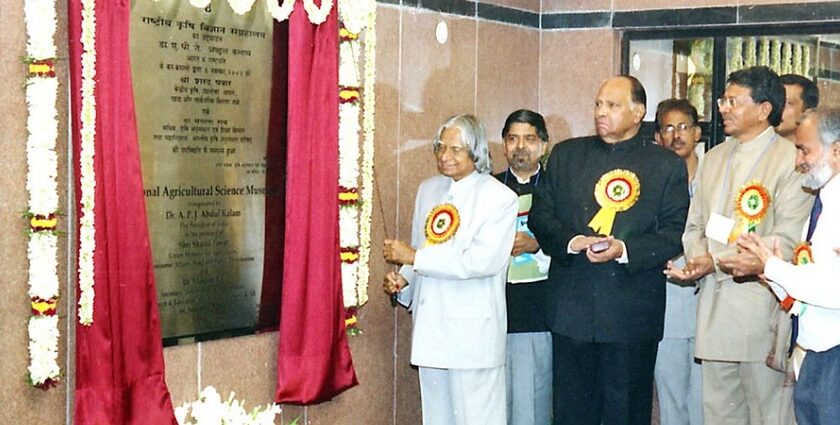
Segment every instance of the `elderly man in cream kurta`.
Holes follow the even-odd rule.
[[[784,102],[784,91],[777,75],[765,67],[753,67],[730,74],[724,97],[718,100],[726,134],[731,137],[708,153],[697,177],[699,184],[691,205],[683,241],[688,264],[683,270],[670,265],[667,274],[680,279],[701,278],[698,306],[696,357],[702,360],[704,417],[707,423],[718,425],[734,424],[777,425],[779,418],[780,395],[785,375],[766,366],[765,361],[774,340],[773,326],[781,308],[770,289],[755,276],[734,279],[729,270],[720,266],[717,261],[727,257],[743,265],[760,264],[752,254],[739,253],[734,240],[739,233],[754,232],[764,237],[777,238],[789,256],[812,204],[813,197],[801,189],[801,176],[794,168],[795,147],[774,132],[773,126],[779,123]]]
[[[393,271],[386,273],[383,288],[411,310],[413,318],[411,363],[419,367],[423,425],[506,425],[505,382],[506,311],[505,300],[506,270],[514,240],[518,201],[514,192],[490,175],[490,161],[484,129],[475,116],[460,114],[450,118],[439,129],[434,146],[439,175],[424,181],[418,189],[413,218],[411,245],[399,240],[384,240],[383,255],[390,262],[403,265],[398,273]]]

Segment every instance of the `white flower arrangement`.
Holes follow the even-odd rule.
[[[364,305],[368,300],[367,288],[370,274],[369,263],[371,248],[371,226],[373,203],[374,175],[374,151],[376,58],[376,0],[360,0],[367,3],[366,12],[366,21],[367,27],[365,31],[363,92],[367,94],[362,98],[362,127],[363,131],[362,146],[361,177],[361,189],[360,198],[366,201],[361,203],[359,222],[359,256],[357,276],[357,305]]]
[[[58,133],[58,124],[56,104],[59,83],[55,77],[55,61],[56,49],[54,38],[57,24],[55,0],[25,0],[24,5],[27,36],[27,56],[24,61],[29,69],[25,86],[26,92],[28,137],[26,141],[27,163],[28,168],[26,186],[29,196],[28,212],[24,215],[28,219],[29,237],[27,250],[29,287],[28,294],[32,315],[28,321],[29,353],[28,379],[33,386],[46,390],[58,382],[60,374],[58,362],[58,347],[60,336],[56,307],[59,294],[57,248],[58,172],[58,157],[55,149]]]
[[[280,406],[276,404],[270,404],[263,407],[256,407],[248,413],[244,407],[244,401],[236,400],[234,391],[230,393],[228,399],[223,402],[217,390],[213,386],[208,386],[201,391],[198,400],[185,403],[175,409],[175,415],[179,425],[275,425],[275,416],[281,412]]]
[[[343,298],[346,311],[346,324],[351,334],[358,333],[356,313],[357,309],[368,301],[367,289],[369,276],[368,261],[370,254],[370,218],[372,203],[373,116],[375,51],[375,0],[343,0],[338,4],[343,27],[340,31],[339,68],[339,94],[341,101],[339,108],[339,233]],[[360,71],[360,58],[362,51],[360,37],[362,31],[364,36],[364,72]],[[360,80],[365,88],[359,91]]]
[[[94,165],[96,116],[95,81],[96,73],[95,28],[95,0],[82,0],[81,39],[82,48],[81,59],[81,79],[80,148],[80,181],[81,191],[80,195],[81,213],[79,219],[80,243],[78,264],[79,284],[78,318],[82,325],[89,326],[93,323],[94,293],[94,284],[95,219],[94,215],[96,182]]]

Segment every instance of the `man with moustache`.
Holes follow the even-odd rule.
[[[836,280],[840,270],[840,259],[833,250],[840,242],[840,171],[840,109],[819,109],[805,113],[796,131],[797,165],[806,175],[802,185],[818,193],[808,221],[802,231],[802,241],[795,251],[793,264],[786,261],[777,243],[767,243],[756,234],[742,235],[738,241],[739,247],[757,256],[760,263],[759,270],[781,300],[789,296],[796,300],[791,309],[791,313],[799,316],[797,345],[807,351],[802,365],[795,364],[800,373],[794,389],[795,416],[799,425],[817,425],[840,424],[840,318],[840,286]],[[734,274],[741,275],[755,272],[750,269],[734,266]]]
[[[661,271],[668,260],[681,252],[680,240],[688,207],[688,186],[685,162],[676,155],[641,137],[638,132],[645,113],[646,93],[638,80],[628,75],[608,79],[600,88],[594,103],[594,120],[598,135],[567,140],[554,147],[547,164],[545,177],[536,189],[529,224],[544,252],[552,257],[549,274],[548,319],[553,338],[554,424],[586,425],[651,424],[652,382],[658,340],[662,337],[665,296],[665,280]]]
[[[516,233],[506,289],[507,313],[506,381],[508,425],[551,425],[551,335],[546,324],[544,306],[546,291],[546,277],[550,260],[540,249],[539,245],[528,227],[528,213],[532,204],[532,193],[543,177],[540,160],[547,150],[548,134],[544,118],[536,112],[522,108],[507,116],[502,132],[505,157],[509,166],[505,171],[494,175],[497,179],[513,190],[519,197],[519,212]]]
[[[797,122],[806,110],[816,108],[819,103],[819,91],[816,85],[809,79],[797,74],[785,74],[779,77],[785,89],[785,103],[780,124],[776,128],[776,133],[792,142],[796,142],[796,134]]]
[[[778,238],[784,250],[789,254],[813,199],[801,187],[801,175],[794,170],[795,147],[774,132],[773,127],[780,123],[784,101],[784,90],[778,76],[767,67],[751,67],[734,72],[729,76],[724,95],[718,101],[727,140],[707,153],[697,175],[699,184],[692,200],[683,240],[687,262],[683,269],[670,264],[667,272],[670,277],[681,280],[700,280],[695,357],[702,360],[704,420],[713,424],[761,425],[778,423],[784,374],[765,365],[768,352],[775,342],[775,334],[771,326],[780,314],[779,304],[772,293],[753,273],[734,279],[732,267],[754,267],[759,264],[753,254],[739,253],[734,241],[740,234],[751,233]],[[718,260],[731,257],[725,265]]]
[[[411,244],[396,240],[384,240],[383,255],[390,262],[402,265],[399,273],[392,271],[385,275],[384,291],[397,295],[398,301],[409,308],[413,318],[411,363],[419,367],[423,423],[427,425],[451,424],[456,425],[486,424],[505,425],[506,417],[504,364],[506,327],[505,286],[507,265],[513,245],[518,202],[515,193],[490,175],[490,158],[483,125],[473,115],[461,114],[451,117],[440,127],[435,138],[434,149],[439,175],[424,181],[418,189],[412,223]]]
[[[666,297],[665,320],[663,339],[659,342],[654,374],[659,404],[661,425],[703,425],[701,367],[694,359],[696,324],[696,281],[683,282],[669,279],[666,285]],[[696,151],[697,144],[701,137],[697,111],[686,99],[666,99],[657,106],[655,140],[664,147],[671,150],[684,159],[688,172],[690,196],[695,192],[698,182],[695,178],[700,161]],[[673,261],[679,267],[685,267],[685,256],[681,255]]]

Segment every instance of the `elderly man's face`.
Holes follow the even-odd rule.
[[[663,146],[675,152],[681,157],[685,159],[691,157],[694,153],[695,147],[701,136],[701,129],[693,123],[691,117],[680,111],[676,110],[671,110],[663,114],[660,124],[661,130],[655,136],[658,142]]]
[[[440,140],[436,142],[435,149],[435,153],[439,172],[444,175],[452,178],[457,181],[471,174],[476,168],[475,163],[472,158],[468,148],[463,144],[460,130],[457,128],[445,128],[441,134]]]
[[[506,158],[511,168],[517,172],[532,172],[536,170],[541,156],[545,153],[546,145],[538,136],[536,128],[532,124],[516,122],[511,124],[504,141],[504,149]]]
[[[796,84],[784,85],[786,96],[785,106],[782,115],[782,121],[776,128],[777,133],[784,137],[788,137],[794,134],[797,126],[797,122],[805,110],[805,105],[802,99],[802,87]]]
[[[812,117],[806,117],[799,125],[796,129],[796,146],[797,150],[796,163],[797,168],[805,174],[803,186],[815,190],[819,189],[827,183],[837,171],[832,168],[837,168],[837,164],[832,164],[832,157],[834,149],[824,149],[816,120]]]
[[[730,83],[726,88],[719,110],[723,119],[724,133],[735,138],[750,140],[764,130],[768,124],[767,118],[772,107],[769,102],[757,103],[753,100],[750,88]]]
[[[600,88],[595,102],[594,115],[597,134],[607,143],[615,143],[627,140],[635,135],[638,131],[639,125],[644,115],[644,106],[632,103],[631,84],[626,78],[616,77],[605,82]]]

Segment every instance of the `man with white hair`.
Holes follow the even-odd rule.
[[[774,241],[773,250],[756,234],[743,235],[738,241],[739,248],[755,254],[761,263],[765,279],[781,300],[789,296],[796,300],[790,312],[799,315],[797,344],[806,351],[794,392],[794,409],[798,425],[840,424],[840,327],[840,259],[834,249],[840,242],[840,172],[840,109],[819,109],[806,113],[796,130],[797,165],[806,175],[802,185],[818,193],[808,221],[804,227],[802,235],[804,241],[794,250],[794,265],[783,259],[778,241]],[[747,274],[747,270],[735,269],[735,274]]]
[[[412,311],[413,321],[411,363],[419,367],[423,423],[427,425],[502,425],[506,423],[505,363],[506,321],[505,290],[507,265],[514,242],[518,204],[516,193],[490,175],[491,167],[484,127],[474,115],[460,114],[448,119],[438,130],[434,145],[437,168],[440,174],[423,182],[418,189],[412,223],[411,244],[396,240],[384,240],[383,255],[390,262],[402,265],[399,273],[392,271],[385,275],[384,289]]]

